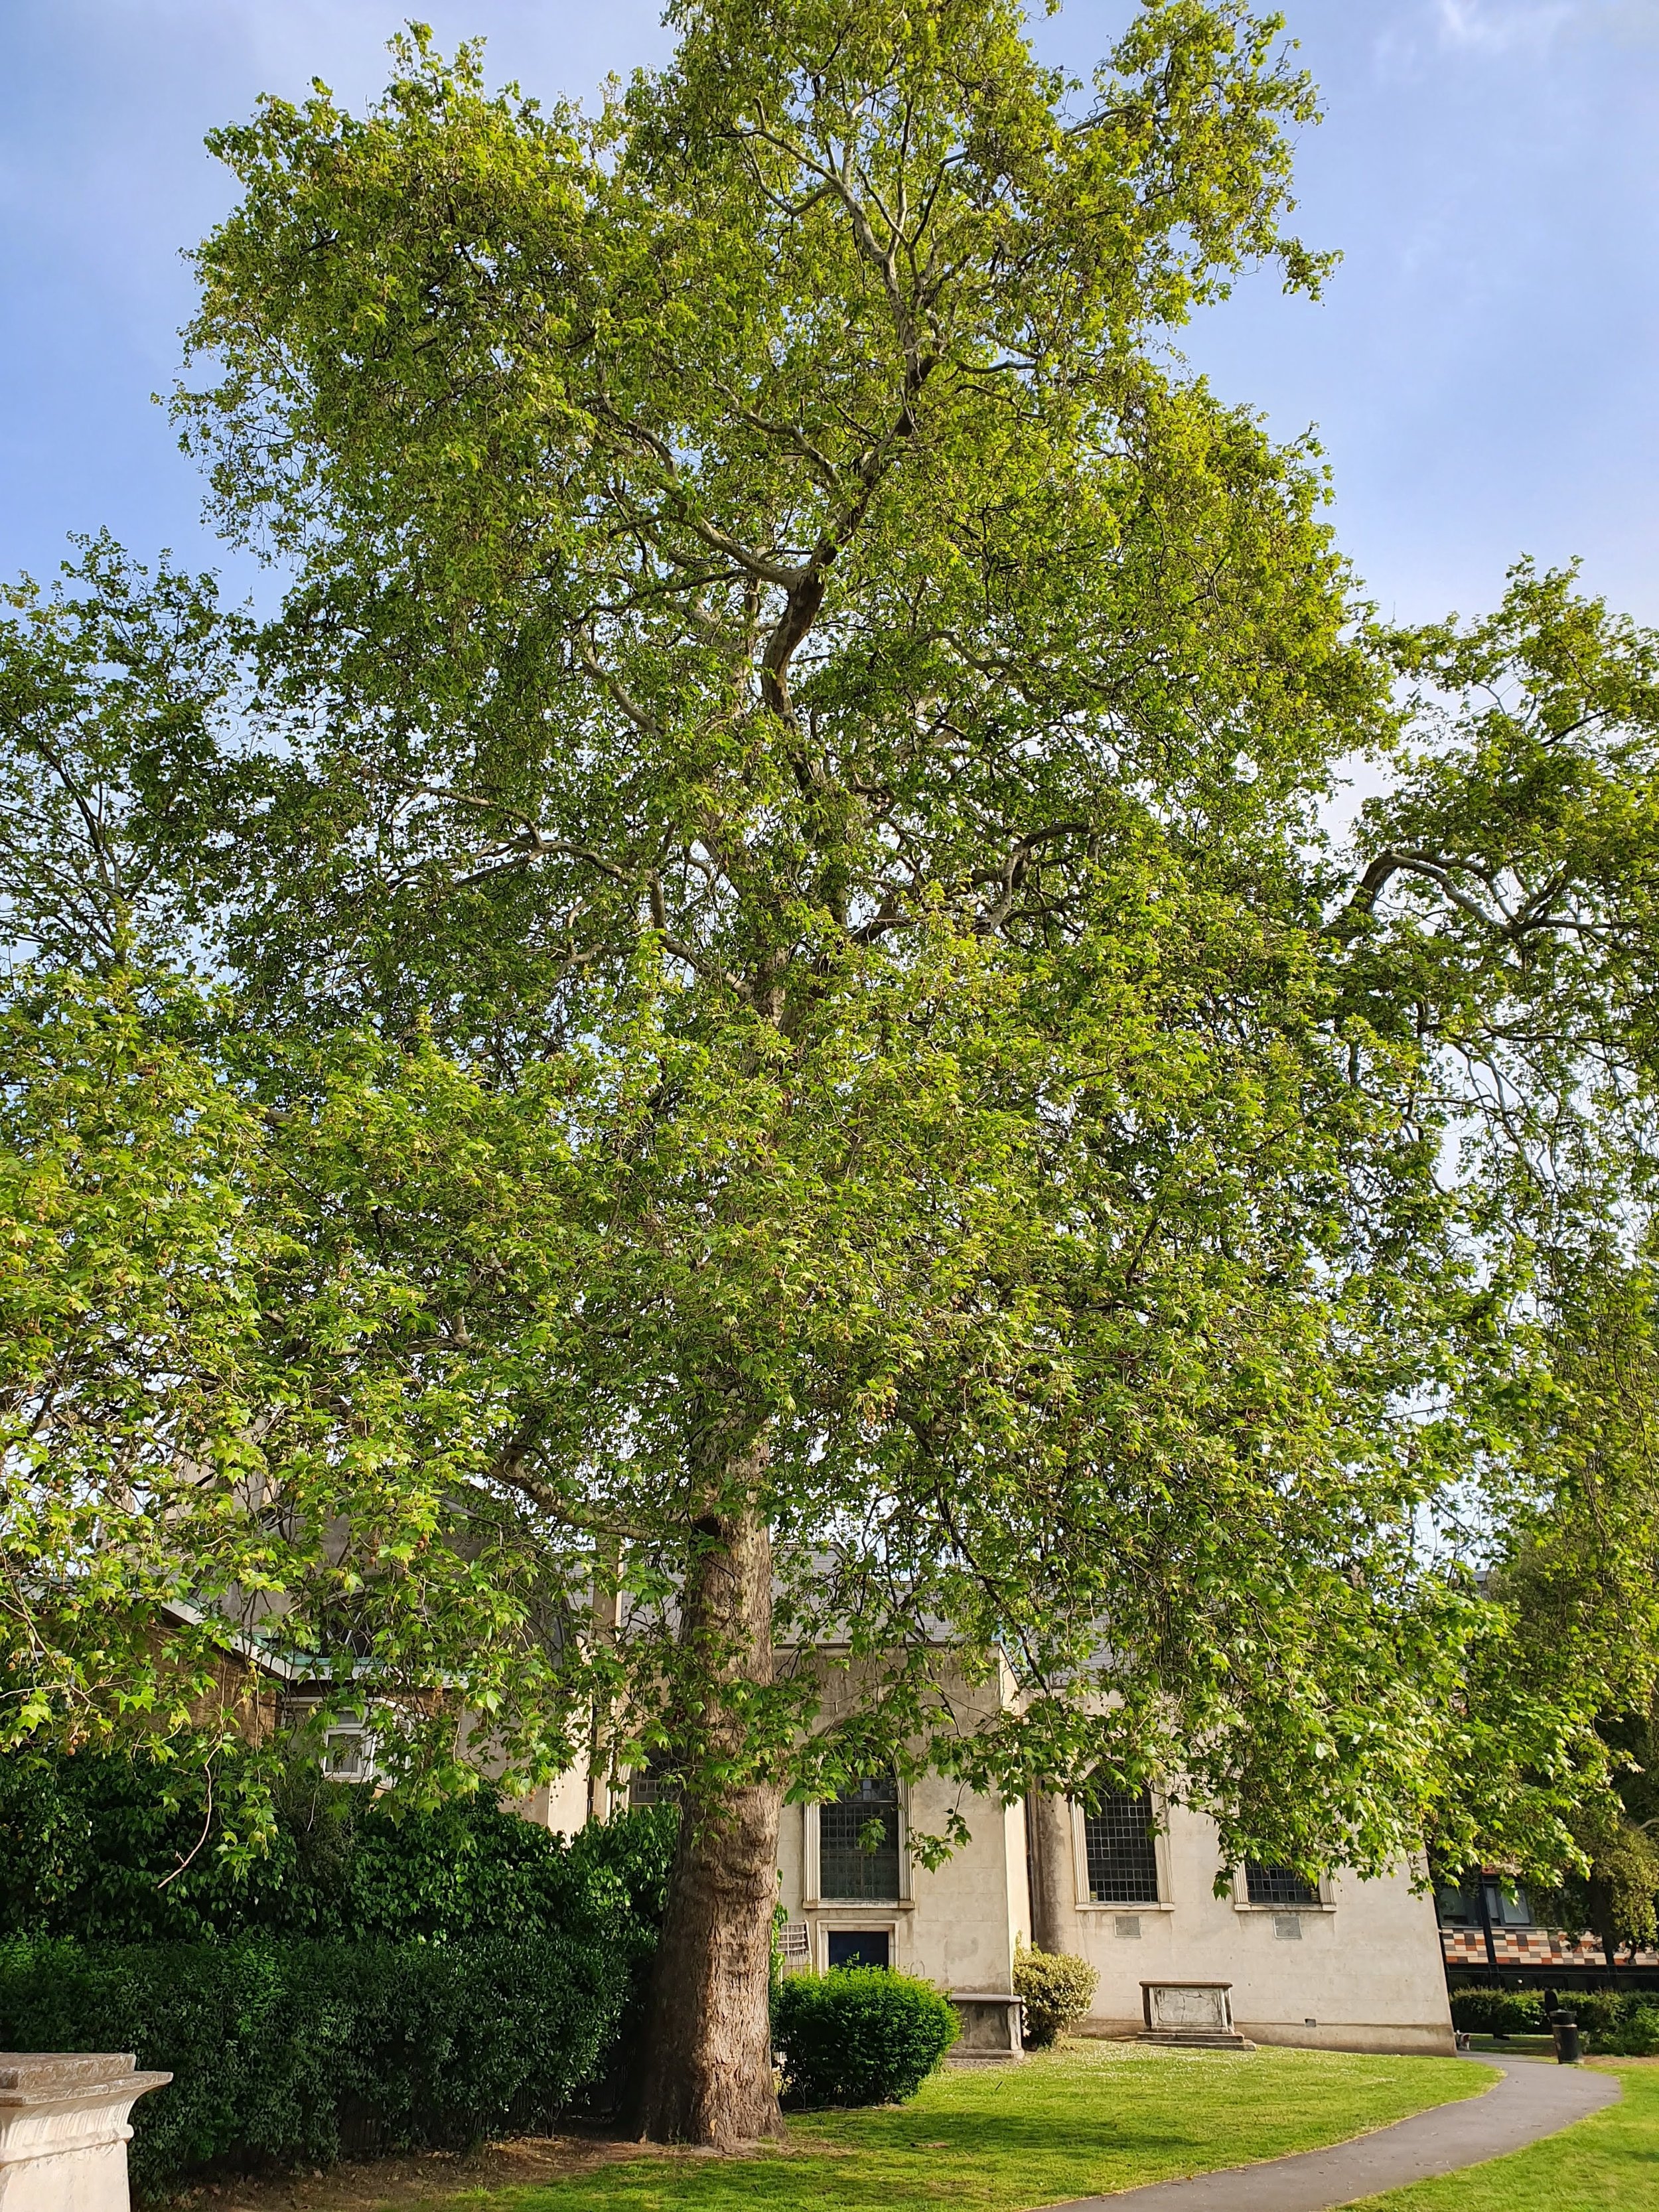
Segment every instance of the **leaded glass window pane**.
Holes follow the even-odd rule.
[[[1248,1900],[1253,1905],[1279,1907],[1317,1907],[1321,1902],[1318,1887],[1289,1867],[1264,1865],[1255,1862],[1246,1862],[1246,1883]]]
[[[631,1775],[629,1784],[629,1804],[630,1809],[640,1809],[661,1804],[678,1804],[681,1795],[679,1783],[672,1777],[646,1772]]]
[[[1159,1901],[1152,1813],[1149,1791],[1107,1793],[1085,1809],[1085,1840],[1091,1900],[1106,1904],[1147,1904]]]
[[[628,1798],[630,1809],[639,1809],[662,1804],[678,1804],[682,1790],[678,1777],[667,1771],[659,1759],[653,1759],[646,1768],[634,1771],[629,1778]]]
[[[826,1899],[896,1901],[899,1894],[899,1838],[896,1779],[890,1773],[860,1778],[842,1789],[836,1799],[819,1807],[820,1894]]]

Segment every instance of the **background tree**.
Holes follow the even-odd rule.
[[[221,610],[212,580],[180,574],[164,558],[154,575],[132,563],[107,535],[81,541],[56,590],[44,595],[27,580],[0,593],[0,927],[9,953],[51,969],[101,978],[146,952],[173,956],[200,914],[195,891],[223,833],[223,747],[248,626]]]
[[[1568,1822],[1580,1859],[1565,1877],[1538,1885],[1533,1899],[1537,1917],[1597,1935],[1611,1968],[1621,1947],[1653,1947],[1659,1889],[1659,1741],[1656,1741],[1656,1570],[1659,1568],[1659,1467],[1655,1455],[1656,1376],[1651,1262],[1623,1259],[1604,1231],[1591,1267],[1556,1282],[1547,1334],[1551,1389],[1532,1481],[1505,1516],[1502,1551],[1492,1580],[1495,1600],[1513,1609],[1525,1662],[1540,1680],[1577,1673],[1600,1687],[1596,1747]]]
[[[434,1054],[389,1056],[364,1036],[315,1049],[249,1034],[228,994],[192,972],[205,886],[220,867],[246,694],[237,658],[246,632],[219,614],[209,582],[137,568],[103,540],[85,547],[52,595],[20,588],[0,645],[0,878],[15,956],[0,1007],[6,1073],[0,1112],[0,1749],[45,1729],[75,1745],[136,1729],[148,1750],[213,1758],[216,1735],[257,1728],[256,1683],[225,1665],[228,1625],[281,1667],[340,1681],[344,1702],[367,1648],[411,1736],[385,1744],[390,1770],[417,1767],[428,1794],[478,1779],[456,1743],[453,1705],[433,1690],[464,1651],[474,1711],[491,1709],[508,1680],[534,1739],[536,1771],[571,1754],[557,1615],[492,1545],[475,1499],[463,1548],[433,1540],[483,1433],[486,1465],[497,1449],[489,1413],[469,1431],[439,1358],[417,1365],[419,1279],[364,1257],[353,1238],[374,1228],[362,1138],[383,1184],[459,1165],[469,1229],[484,1237],[492,1202],[450,1121],[478,1088]],[[269,1840],[271,1777],[239,1761],[222,1852],[239,1865]],[[490,1740],[510,1777],[526,1756],[520,1730]],[[446,1218],[441,1178],[424,1190],[429,1215]]]
[[[1544,1905],[1613,1943],[1650,1940],[1659,1869],[1651,1838],[1650,1717],[1659,1673],[1652,1314],[1654,872],[1659,640],[1579,592],[1572,569],[1542,574],[1523,561],[1494,615],[1465,625],[1452,620],[1392,641],[1412,686],[1411,751],[1393,793],[1364,810],[1360,885],[1345,918],[1367,1010],[1423,1039],[1455,1133],[1474,1246],[1512,1347],[1510,1381],[1492,1400],[1492,1449],[1480,1489],[1447,1509],[1447,1535],[1490,1570],[1489,1594],[1514,1629],[1503,1661],[1507,1680],[1597,1716],[1569,1764],[1567,1837],[1559,1834],[1546,1751],[1516,1728],[1513,1765],[1477,1762],[1504,1796],[1472,1799],[1474,1832],[1507,1836],[1500,1857],[1531,1875]],[[1496,1722],[1507,1697],[1478,1674],[1470,1703]],[[1577,1868],[1560,1887],[1564,1842]]]

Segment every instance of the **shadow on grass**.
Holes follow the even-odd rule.
[[[1482,2087],[1478,2069],[1452,2062],[1286,2051],[1199,2056],[1076,2045],[1005,2071],[936,2075],[907,2106],[793,2114],[788,2146],[727,2159],[690,2152],[643,2152],[567,2179],[449,2198],[449,2205],[490,2206],[493,2212],[606,2212],[605,2208],[695,2212],[817,2212],[828,2204],[862,2212],[933,2212],[943,2201],[997,2212],[1287,2154],[1359,2133]]]

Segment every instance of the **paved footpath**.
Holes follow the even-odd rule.
[[[1046,2212],[1322,2212],[1501,2156],[1559,2130],[1620,2098],[1619,2081],[1607,2074],[1524,2060],[1514,2062],[1496,2086],[1474,2098],[1433,2108],[1358,2138],[1315,2152],[1046,2208]]]

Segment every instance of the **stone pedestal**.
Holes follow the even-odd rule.
[[[952,1991],[950,1998],[961,2022],[961,2037],[947,2056],[950,2064],[965,2066],[1012,2063],[1023,2059],[1022,2014],[1023,2001],[1012,1992]]]
[[[136,2073],[133,2054],[0,2053],[0,2212],[130,2212],[126,2146],[132,2132],[127,2118],[137,2098],[173,2079],[167,2072]]]
[[[1255,2047],[1235,2031],[1231,2008],[1230,1982],[1179,1983],[1142,1982],[1145,2029],[1141,2040],[1188,2047],[1248,2050]]]

